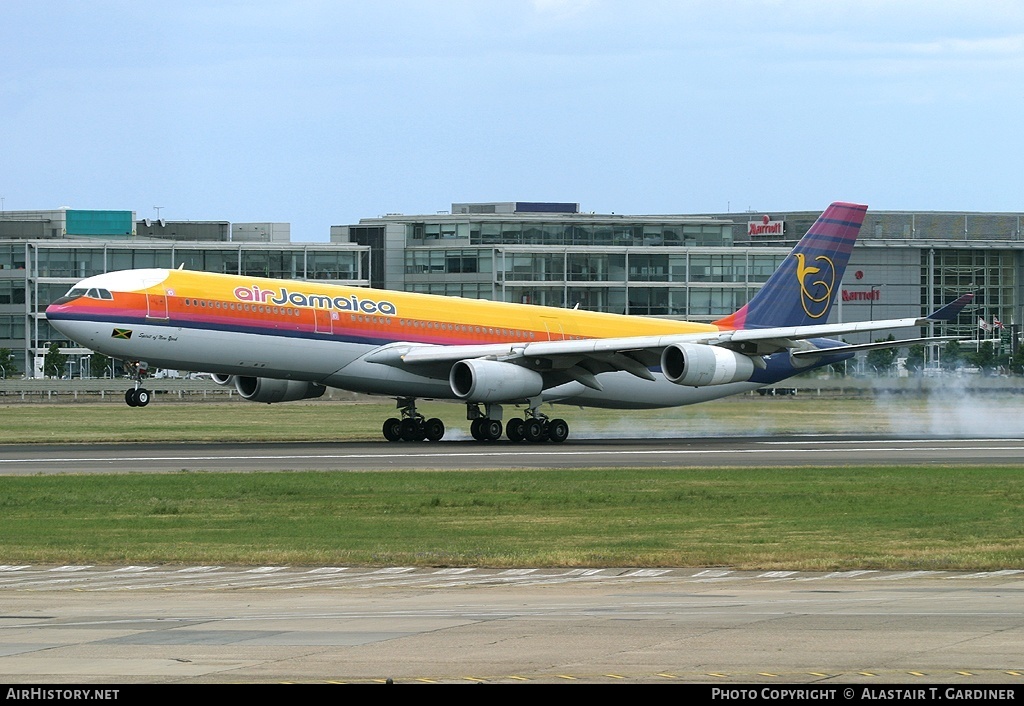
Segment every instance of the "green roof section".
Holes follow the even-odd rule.
[[[66,214],[66,234],[72,236],[87,236],[130,237],[133,233],[134,224],[131,211],[111,210],[77,210],[67,209]]]

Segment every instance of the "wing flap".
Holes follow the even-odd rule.
[[[832,354],[839,352],[845,353],[906,346],[911,345],[942,342],[956,340],[968,340],[958,336],[942,336],[940,337],[929,337],[888,341],[881,341],[870,343],[847,345],[834,348],[792,350],[790,354],[795,358],[809,357]]]

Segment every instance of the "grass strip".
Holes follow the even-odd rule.
[[[1024,414],[1024,395],[993,395],[976,405],[961,397],[900,397],[865,399],[802,397],[764,398],[756,395],[729,398],[687,407],[652,410],[608,410],[544,405],[543,412],[570,421],[570,440],[599,437],[618,438],[683,437],[709,435],[768,435],[804,433],[948,434],[1018,436],[1020,419]],[[68,402],[57,404],[20,403],[0,405],[0,443],[180,441],[381,441],[383,420],[397,414],[392,400],[358,403],[312,401],[273,405],[243,402],[179,402],[159,397],[146,408],[130,408],[122,403]],[[417,407],[424,416],[442,418],[448,430],[445,439],[469,439],[469,426],[463,404],[424,401]],[[503,412],[506,419],[521,413],[508,405]]]
[[[841,570],[846,568],[982,570],[1024,567],[1024,478],[1017,467],[967,467],[946,466],[806,469],[663,469],[425,472],[192,473],[0,477],[0,563],[184,563],[223,564],[479,566],[727,566],[743,569]]]

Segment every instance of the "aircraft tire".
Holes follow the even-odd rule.
[[[136,396],[136,389],[133,388],[126,391],[124,398],[127,405],[131,407],[138,407],[138,402]]]
[[[500,420],[485,419],[481,425],[481,435],[485,441],[497,441],[501,437],[503,430]]]
[[[426,421],[424,425],[425,434],[427,441],[437,441],[441,440],[445,432],[445,427],[442,421],[438,418],[431,418]]]
[[[140,388],[135,391],[135,399],[138,407],[144,407],[148,405],[151,400],[151,392],[143,388]]]
[[[402,440],[401,431],[401,420],[394,418],[389,418],[384,422],[382,430],[386,440],[390,442],[396,442]]]
[[[557,418],[550,421],[548,427],[548,439],[555,443],[562,443],[569,437],[569,425],[565,420]]]
[[[419,424],[413,419],[402,419],[400,423],[400,436],[403,441],[413,441],[420,440],[423,438],[420,434],[421,429]]]
[[[483,440],[481,432],[481,427],[482,419],[475,419],[471,421],[470,431],[471,435],[475,440],[479,441]]]
[[[524,438],[531,443],[536,443],[544,441],[547,435],[544,424],[539,419],[530,419],[525,422],[524,431]]]
[[[520,442],[524,440],[524,429],[525,423],[523,419],[513,418],[506,423],[505,433],[508,439],[513,442]]]

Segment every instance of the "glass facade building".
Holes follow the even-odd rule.
[[[51,343],[56,342],[63,353],[73,356],[90,354],[49,326],[44,309],[82,278],[117,270],[148,268],[177,268],[275,278],[314,279],[355,286],[369,286],[370,248],[352,244],[304,243],[223,242],[230,230],[226,222],[180,224],[190,239],[181,242],[121,233],[132,212],[96,212],[99,216],[90,219],[88,213],[68,211],[66,223],[80,231],[86,226],[90,232],[67,233],[62,222],[42,228],[52,237],[41,239],[17,237],[19,232],[38,235],[40,223],[55,223],[63,212],[5,212],[0,219],[0,346],[13,352],[17,371],[0,370],[0,376],[30,374]],[[176,230],[173,223],[159,224],[167,233]],[[137,230],[147,231],[151,225],[139,221]],[[115,227],[119,232],[101,232]]]
[[[581,214],[577,204],[494,203],[453,203],[450,211],[429,215],[392,215],[363,219],[356,225],[331,227],[332,242],[360,242],[374,249],[373,286],[448,295],[711,322],[736,310],[753,295],[820,215],[820,211],[649,216]],[[869,210],[843,281],[839,285],[831,321],[851,321],[923,315],[967,292],[976,292],[976,300],[951,324],[940,326],[932,333],[977,338],[979,319],[1018,324],[1024,319],[1022,213],[905,212]],[[848,337],[851,343],[868,342],[871,333]],[[907,330],[896,335],[914,336],[929,332]]]
[[[410,217],[395,215],[363,220],[357,225],[332,227],[332,241],[365,243],[375,248],[374,261],[382,264],[372,283],[383,288],[561,307],[575,307],[604,312],[710,320],[726,315],[745,302],[783,260],[789,248],[741,248],[734,243],[734,221],[728,218],[683,216],[622,216],[579,213],[577,204],[539,204],[518,202],[506,204],[454,204],[450,213]]]

